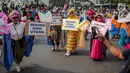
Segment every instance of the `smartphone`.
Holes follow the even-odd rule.
[[[96,36],[97,35],[96,31],[96,27],[92,27],[91,30],[92,28],[92,37],[93,39],[97,39]]]

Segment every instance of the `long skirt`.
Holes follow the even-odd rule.
[[[103,44],[103,51],[102,52],[104,53],[101,53],[105,56],[103,57],[106,57],[107,47],[106,48],[105,44]],[[92,44],[92,41],[93,39],[91,35],[90,46],[90,52],[91,54],[92,46],[95,44]],[[107,40],[108,39],[109,41],[109,31],[107,31],[105,36]]]
[[[12,42],[11,40],[13,50],[14,60],[16,63],[16,64],[20,64],[21,63],[24,56],[25,50],[25,42],[24,38],[22,38],[18,40],[13,40],[12,38]]]
[[[67,49],[67,53],[75,52],[76,50],[77,44],[78,32],[76,31],[68,31],[67,34],[67,43],[66,47]]]

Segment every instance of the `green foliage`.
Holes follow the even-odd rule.
[[[121,3],[128,3],[126,4],[130,3],[130,0],[105,0],[105,3],[116,3],[114,4]]]
[[[50,3],[55,6],[64,6],[64,3],[66,3],[66,0],[50,0]]]

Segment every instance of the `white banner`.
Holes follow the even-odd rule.
[[[102,34],[103,35],[105,36],[106,33],[109,27],[110,26],[105,23],[98,22],[96,21],[92,21],[90,27],[88,31],[92,33],[91,27],[92,29],[93,26],[97,27]]]
[[[52,23],[52,15],[50,11],[49,11],[45,14],[38,12],[39,18],[40,16],[40,21],[43,22],[47,22]]]

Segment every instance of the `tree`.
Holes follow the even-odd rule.
[[[50,3],[54,6],[64,6],[64,5],[66,1],[64,0],[50,0]]]
[[[128,3],[126,4],[130,3],[130,0],[105,0],[105,3],[117,3],[115,4],[120,3]]]

